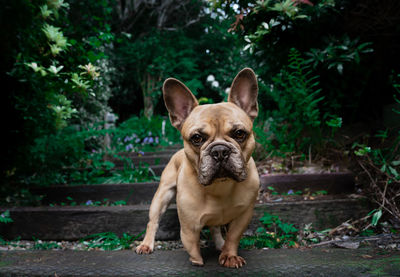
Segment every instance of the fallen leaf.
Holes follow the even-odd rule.
[[[369,259],[374,258],[372,256],[368,255],[362,255],[361,257],[365,259]]]

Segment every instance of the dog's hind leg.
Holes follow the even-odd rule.
[[[160,218],[166,210],[170,202],[176,195],[176,178],[179,167],[176,162],[177,159],[175,158],[179,153],[179,152],[173,156],[163,172],[161,178],[159,186],[154,196],[150,207],[149,216],[149,221],[147,225],[146,234],[142,242],[136,249],[136,253],[141,254],[150,254],[154,249],[154,245],[155,237],[158,227]]]
[[[219,226],[209,226],[212,238],[215,244],[216,249],[219,251],[221,251],[224,244],[225,244],[225,240],[223,239],[221,231],[221,227]]]

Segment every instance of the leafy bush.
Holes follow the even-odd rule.
[[[372,218],[371,226],[376,226],[380,218],[385,214],[398,225],[400,221],[400,133],[399,128],[390,130],[381,131],[372,138],[366,138],[366,142],[362,144],[358,143],[354,143],[352,147],[352,151],[357,162],[357,170],[360,172],[359,179],[363,184],[368,184],[364,187],[378,207],[368,215]],[[396,91],[394,96],[395,102],[400,103],[398,96],[400,94],[399,75],[397,75],[397,80],[395,79],[393,85]],[[393,112],[400,115],[400,111],[394,108]],[[373,142],[378,138],[379,142]],[[375,146],[368,146],[369,143]]]
[[[12,10],[7,13],[14,14],[13,9],[25,11],[24,25],[14,21],[16,38],[12,53],[14,62],[8,73],[13,82],[9,100],[11,104],[11,116],[15,116],[18,123],[12,127],[12,132],[17,134],[18,142],[12,142],[10,153],[15,156],[14,160],[7,164],[6,179],[20,178],[24,186],[52,179],[54,183],[65,183],[64,176],[60,173],[61,166],[69,166],[80,159],[84,153],[83,141],[88,142],[84,136],[72,130],[71,124],[78,128],[85,126],[94,125],[103,119],[104,112],[109,110],[107,103],[110,93],[110,72],[113,68],[106,54],[114,39],[110,27],[103,23],[111,18],[111,11],[106,0],[96,1],[85,1],[84,5],[88,6],[85,20],[80,20],[77,25],[74,21],[81,16],[79,8],[83,2],[72,0],[66,2],[62,0],[41,0],[37,1],[19,1],[6,6]],[[17,187],[8,180],[10,192]],[[94,20],[95,14],[99,16]],[[3,185],[2,190],[6,190]]]
[[[67,126],[69,120],[74,117],[76,122],[79,114],[79,123],[88,123],[88,120],[99,119],[103,117],[109,93],[107,86],[110,82],[104,74],[110,66],[106,61],[105,55],[99,49],[114,39],[110,32],[97,36],[82,37],[73,39],[66,36],[64,32],[72,32],[76,37],[77,30],[70,30],[71,26],[64,22],[69,22],[68,13],[70,5],[62,0],[55,0],[42,4],[38,3],[32,4],[31,8],[36,15],[32,19],[31,28],[20,30],[20,35],[24,37],[17,49],[18,53],[14,67],[10,74],[26,85],[26,89],[33,95],[24,95],[22,91],[17,97],[19,110],[25,115],[25,120],[37,123],[36,128],[45,133],[53,130],[44,128],[43,123],[48,124],[58,130]]]
[[[9,177],[23,186],[47,186],[57,184],[88,184],[111,183],[128,183],[159,180],[158,178],[147,165],[134,166],[129,158],[119,153],[124,152],[134,152],[153,151],[158,148],[180,143],[180,135],[176,129],[171,126],[168,119],[160,116],[155,116],[150,119],[135,116],[115,128],[106,130],[101,129],[101,125],[94,125],[90,128],[80,130],[75,126],[66,127],[53,134],[44,135],[36,139],[34,144],[30,149],[29,155],[30,159],[26,162],[27,166],[23,174],[13,175]],[[122,169],[116,169],[114,163],[106,159],[105,156],[121,160],[124,166]],[[111,144],[106,147],[105,142],[105,136],[111,137]],[[27,198],[16,192],[12,199]],[[9,190],[7,194],[11,195],[13,190]]]
[[[267,94],[272,98],[278,108],[266,115],[266,122],[261,121],[261,126],[256,126],[255,131],[258,139],[266,148],[267,152],[272,152],[276,155],[289,155],[295,153],[308,153],[310,146],[316,147],[322,142],[321,125],[321,116],[319,107],[320,103],[323,99],[320,95],[318,76],[314,76],[309,66],[305,64],[304,60],[300,55],[299,50],[291,49],[289,56],[289,64],[276,76],[271,80],[273,81]]]
[[[321,113],[338,114],[346,119],[346,123],[353,122],[359,120],[365,120],[364,115],[372,110],[379,118],[381,108],[386,105],[390,90],[385,80],[390,69],[398,67],[398,51],[394,51],[389,55],[387,49],[398,49],[385,40],[387,33],[398,34],[390,30],[399,24],[396,20],[388,21],[382,25],[382,29],[374,31],[369,28],[372,15],[377,21],[381,16],[376,10],[386,11],[387,18],[396,11],[391,3],[384,3],[377,5],[370,3],[366,4],[360,1],[321,0],[309,1],[281,0],[258,1],[253,0],[214,0],[214,7],[224,9],[234,23],[231,29],[242,37],[245,52],[249,52],[256,63],[255,69],[262,81],[267,82],[281,70],[286,61],[290,49],[294,47],[306,55],[305,61],[319,76],[319,86],[322,90],[320,96],[325,96],[324,103],[320,108]],[[268,111],[268,102],[260,101],[261,107]],[[381,91],[381,97],[375,97],[377,91]],[[356,10],[360,11],[356,16],[351,12]]]
[[[343,74],[344,66],[354,64],[352,63],[359,65],[362,55],[373,52],[373,50],[370,46],[373,44],[369,42],[361,43],[359,38],[351,39],[348,35],[344,35],[341,39],[326,38],[325,41],[326,47],[322,49],[312,48],[305,54],[310,58],[305,61],[307,64],[311,64],[314,69],[317,69],[319,65],[323,65],[328,69],[335,69],[339,74]]]
[[[180,134],[170,123],[168,118],[156,115],[148,119],[143,116],[140,117],[134,116],[120,124],[113,134],[113,139],[114,147],[122,151],[143,151],[147,148],[154,148],[154,146],[167,146],[173,144],[181,143]]]

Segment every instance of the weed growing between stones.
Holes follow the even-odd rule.
[[[137,237],[142,235],[143,232],[136,236],[132,236],[128,234],[124,233],[121,237],[112,232],[106,232],[90,235],[82,239],[81,241],[88,249],[111,250],[118,250],[129,249],[131,248],[131,244]]]
[[[264,213],[264,216],[260,220],[264,227],[259,227],[256,231],[256,235],[242,238],[239,245],[242,248],[268,248],[297,247],[299,246],[298,239],[298,232],[300,231],[291,224],[285,223],[280,220],[278,216],[269,214],[270,213]]]
[[[126,201],[124,200],[111,201],[107,198],[105,198],[101,201],[97,201],[87,200],[86,202],[82,203],[77,203],[72,197],[68,196],[65,202],[56,203],[52,203],[48,205],[52,207],[59,206],[108,206],[123,206],[127,205]]]

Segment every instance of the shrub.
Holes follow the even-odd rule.
[[[173,144],[180,143],[181,141],[179,132],[171,125],[168,118],[157,115],[150,118],[134,116],[122,123],[120,125],[113,133],[113,140],[114,146],[121,151],[143,151],[147,148],[154,148],[154,146],[167,146]]]
[[[286,156],[296,152],[304,153],[308,152],[310,147],[314,147],[320,145],[322,140],[321,125],[321,116],[319,107],[320,103],[323,99],[320,95],[318,76],[314,76],[309,66],[304,63],[304,60],[296,49],[291,49],[289,56],[289,64],[276,76],[271,80],[273,81],[267,93],[275,103],[277,108],[271,112],[265,114],[266,120],[262,122],[254,129],[258,140],[265,146],[267,151],[277,155]]]

